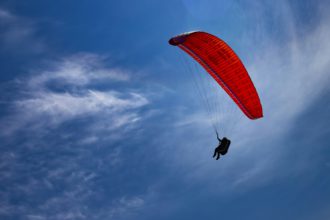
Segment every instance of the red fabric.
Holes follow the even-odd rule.
[[[210,34],[203,32],[192,32],[183,34],[170,39],[169,43],[179,47],[191,56],[204,67],[206,71],[210,74],[235,102],[248,118],[255,119],[263,117],[262,107],[256,90],[242,62],[232,49],[222,40]]]

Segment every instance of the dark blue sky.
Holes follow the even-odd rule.
[[[330,220],[330,145],[327,139],[330,134],[330,91],[328,85],[330,81],[330,28],[329,4],[326,0],[248,1],[244,0],[228,1],[221,0],[115,1],[60,0],[56,1],[32,0],[28,1],[2,0],[0,6],[0,208],[0,219],[57,220],[69,219],[108,220],[147,220],[244,219],[248,220],[269,219]],[[218,162],[211,158],[217,140],[209,123],[207,112],[182,59],[189,58],[167,43],[170,37],[190,30],[203,30],[214,34],[225,40],[238,54],[248,70],[261,98],[265,117],[257,121],[246,120],[238,111],[218,112],[224,117],[221,123],[233,128],[222,130],[233,141],[229,153]],[[219,100],[230,109],[235,107],[225,96]],[[229,124],[237,117],[235,126]]]

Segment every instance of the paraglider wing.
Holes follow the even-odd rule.
[[[231,48],[222,40],[215,36],[205,32],[196,31],[182,34],[170,39],[169,43],[174,46],[177,46],[187,53],[199,63],[218,83],[241,109],[248,118],[253,119],[257,119],[263,117],[262,108],[259,97],[253,83],[250,78],[247,71],[239,58]]]

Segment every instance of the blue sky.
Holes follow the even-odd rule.
[[[188,220],[203,219],[273,219],[326,220],[330,218],[330,145],[327,139],[329,135],[330,109],[330,42],[330,4],[326,0],[248,1],[244,0],[228,1],[221,0],[115,1],[52,1],[36,0],[28,1],[2,0],[0,4],[0,150],[0,219],[54,220],[73,219],[106,220],[157,219]],[[232,141],[230,152],[218,162],[210,158],[217,142],[204,107],[198,99],[193,84],[180,60],[185,55],[167,43],[169,38],[180,33],[197,29],[213,33],[229,43],[243,61],[261,97],[265,118],[253,122],[242,117],[228,136]],[[228,113],[223,120],[228,123],[239,113]]]

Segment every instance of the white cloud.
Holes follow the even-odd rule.
[[[126,215],[131,215],[145,204],[142,197],[131,196],[112,198],[100,207],[85,207],[90,200],[103,200],[104,185],[95,187],[95,181],[109,181],[99,174],[116,171],[122,164],[122,146],[113,146],[113,141],[119,139],[142,121],[144,116],[140,110],[150,102],[146,95],[137,89],[129,89],[130,72],[118,68],[112,69],[104,65],[105,57],[89,54],[78,54],[50,64],[46,69],[32,71],[28,77],[16,79],[8,84],[8,88],[19,88],[12,97],[8,94],[7,100],[11,100],[7,105],[11,108],[8,114],[1,118],[0,135],[8,143],[18,137],[19,132],[33,134],[11,151],[4,152],[1,157],[0,168],[3,178],[2,183],[14,181],[18,179],[23,181],[11,185],[0,192],[3,199],[0,205],[0,216],[13,216],[19,205],[11,206],[9,200],[13,194],[19,195],[23,200],[21,209],[16,212],[28,219],[112,219]],[[83,127],[64,132],[55,129],[65,123],[76,123],[75,119],[81,119],[88,120]],[[26,200],[44,192],[46,196],[40,204],[38,199],[30,206]],[[56,132],[56,140],[50,139],[44,140],[49,128]],[[40,157],[33,152],[46,150],[44,156]],[[54,145],[57,140],[64,144],[59,147]],[[93,157],[93,155],[105,151],[104,155]],[[116,89],[116,83],[121,83],[120,90]],[[33,172],[28,176],[23,176],[20,172],[28,173]],[[54,156],[45,160],[49,152]],[[98,212],[92,216],[88,213],[96,211]],[[25,157],[31,157],[27,163]],[[86,161],[91,165],[86,167]],[[81,128],[83,134],[78,133]],[[98,87],[102,84],[102,90]]]
[[[51,70],[44,70],[39,74],[28,80],[28,84],[31,88],[36,89],[40,89],[44,87],[47,83],[68,84],[72,86],[85,86],[92,83],[108,82],[117,81],[127,81],[130,79],[128,71],[123,70],[118,68],[114,68],[110,69],[105,67],[104,66],[105,57],[98,56],[93,54],[81,53],[73,56],[67,57],[59,61],[55,62],[51,62],[52,67]]]
[[[141,95],[133,93],[128,94],[128,98],[120,98],[121,93],[113,92],[104,92],[89,90],[85,95],[76,95],[68,93],[62,93],[46,92],[34,94],[34,97],[25,100],[17,101],[15,103],[17,109],[23,109],[26,111],[33,112],[31,117],[46,115],[50,117],[54,123],[60,123],[64,121],[81,115],[90,114],[94,114],[102,112],[109,113],[114,113],[132,109],[138,108],[148,103],[148,101]],[[126,119],[124,122],[118,122],[118,124],[125,124]]]
[[[144,200],[142,198],[138,197],[128,197],[124,196],[115,202],[114,208],[111,211],[111,215],[116,215],[124,213],[127,213],[129,210],[141,208],[144,204]]]
[[[101,91],[91,86],[98,82],[106,83],[110,84],[115,81],[121,81],[126,82],[129,77],[128,73],[119,69],[110,69],[103,66],[103,58],[89,54],[80,54],[61,61],[56,63],[56,68],[51,70],[45,70],[31,74],[30,78],[17,80],[22,91],[18,91],[23,96],[12,101],[13,114],[4,119],[1,128],[1,133],[9,135],[17,130],[38,128],[38,129],[57,126],[64,122],[83,116],[95,117],[99,118],[93,123],[107,125],[108,129],[114,129],[138,122],[141,118],[135,111],[149,103],[146,97],[138,92],[126,91],[119,91],[109,88]],[[52,86],[66,86],[67,91],[61,92],[54,90]]]

